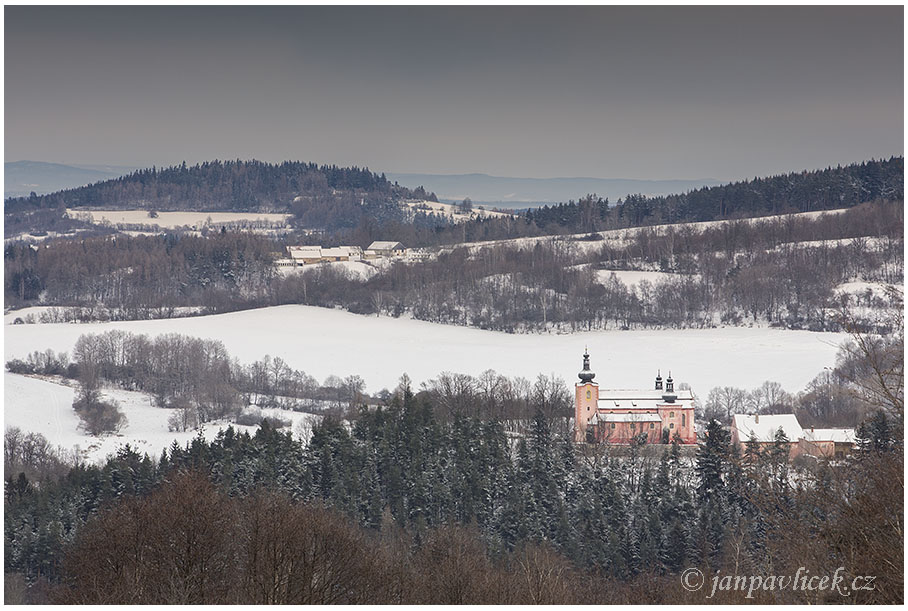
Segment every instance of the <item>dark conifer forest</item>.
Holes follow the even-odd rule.
[[[67,470],[31,440],[6,432],[5,550],[7,602],[182,604],[225,603],[517,603],[746,602],[745,592],[720,592],[712,600],[682,587],[679,574],[694,566],[705,573],[793,574],[803,565],[824,576],[844,565],[849,585],[853,576],[877,575],[873,591],[852,591],[849,603],[893,603],[902,601],[902,488],[890,484],[902,476],[901,450],[883,416],[854,458],[833,468],[821,465],[791,475],[785,444],[743,457],[729,444],[728,434],[713,420],[694,458],[676,446],[630,447],[620,455],[598,448],[579,448],[553,432],[550,420],[539,411],[523,439],[510,440],[497,422],[460,415],[443,422],[405,387],[382,409],[361,412],[350,428],[329,417],[315,426],[306,445],[266,423],[253,436],[228,429],[211,442],[198,438],[186,447],[174,446],[159,457],[140,456],[127,447],[101,466],[81,464]],[[842,602],[839,591],[756,591],[754,602],[818,603]],[[32,466],[32,479],[17,468]]]
[[[420,188],[412,190],[390,183],[385,177],[357,167],[346,168],[312,163],[288,162],[273,164],[257,161],[215,161],[189,166],[184,163],[177,166],[139,170],[122,177],[47,195],[10,199],[6,203],[6,212],[12,212],[34,208],[86,207],[107,208],[139,208],[151,210],[194,210],[285,211],[290,209],[296,198],[310,198],[325,197],[339,191],[347,192],[365,197],[389,200],[396,197],[434,197]]]
[[[563,227],[575,232],[616,227],[743,218],[851,207],[864,202],[879,200],[903,200],[904,162],[903,157],[893,157],[887,160],[871,161],[823,170],[798,172],[694,190],[684,194],[654,197],[631,194],[613,206],[592,195],[578,201],[529,211],[526,218],[540,227]]]

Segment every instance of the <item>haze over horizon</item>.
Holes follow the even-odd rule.
[[[887,7],[99,7],[5,6],[5,161],[32,160],[78,165],[157,166],[221,159],[299,160],[359,166],[386,173],[458,174],[479,173],[505,177],[576,177],[731,181],[903,154],[903,7]]]

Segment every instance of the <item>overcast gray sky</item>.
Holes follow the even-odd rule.
[[[478,173],[524,177],[581,176],[648,179],[695,178],[736,179],[903,154],[903,7],[271,7],[6,7],[5,12],[5,158],[91,164],[159,165],[219,158],[289,159],[364,166],[383,172]]]

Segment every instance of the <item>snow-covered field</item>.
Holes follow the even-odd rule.
[[[164,228],[174,228],[184,226],[201,227],[207,224],[215,225],[232,223],[262,221],[268,223],[284,223],[291,215],[283,214],[249,213],[206,212],[178,211],[170,212],[164,211],[158,212],[158,218],[149,218],[147,210],[93,210],[67,209],[67,213],[74,218],[80,218],[84,215],[91,215],[91,222],[99,224],[106,221],[113,225],[122,224],[131,224],[154,225]]]
[[[49,348],[70,353],[80,334],[116,329],[152,335],[172,332],[221,340],[231,355],[247,363],[268,355],[281,357],[290,365],[322,380],[329,375],[361,375],[371,393],[395,386],[400,375],[406,372],[417,386],[444,371],[478,374],[489,368],[510,376],[534,377],[539,373],[554,373],[572,383],[581,365],[581,354],[588,345],[598,382],[605,388],[648,388],[657,369],[671,370],[677,382],[689,382],[695,393],[705,396],[713,386],[755,387],[767,380],[777,381],[790,391],[799,391],[825,367],[834,365],[836,350],[845,335],[760,328],[725,328],[698,330],[660,330],[604,331],[567,334],[509,334],[406,319],[356,315],[341,310],[289,305],[226,314],[179,319],[78,324],[5,325],[5,359],[25,357],[31,351]]]
[[[175,440],[182,446],[198,435],[198,431],[172,432],[168,430],[168,419],[173,411],[154,407],[150,396],[144,393],[113,389],[104,390],[103,395],[118,402],[127,419],[126,424],[118,434],[95,437],[87,434],[79,429],[80,420],[72,408],[75,392],[74,388],[56,382],[5,372],[4,377],[4,427],[17,427],[24,431],[41,433],[53,444],[67,451],[75,450],[85,459],[93,462],[103,460],[127,443],[138,452],[157,456]],[[309,422],[318,416],[290,411],[262,409],[262,416],[275,416],[292,421],[291,430],[296,431],[298,422]],[[213,439],[218,431],[228,426],[229,422],[212,422],[205,425],[201,431],[207,440]],[[232,424],[235,429],[253,433],[257,427]]]

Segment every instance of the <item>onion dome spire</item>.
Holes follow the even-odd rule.
[[[669,374],[665,381],[665,390],[663,391],[662,398],[664,402],[669,403],[674,403],[678,396],[674,393],[673,380],[670,371]]]
[[[662,390],[663,388],[663,380],[661,376],[661,370],[657,370],[657,375],[655,381],[655,390]]]
[[[583,369],[578,375],[581,381],[585,383],[589,383],[592,381],[596,374],[590,370],[590,366],[588,350],[585,347],[585,351],[583,357]]]

